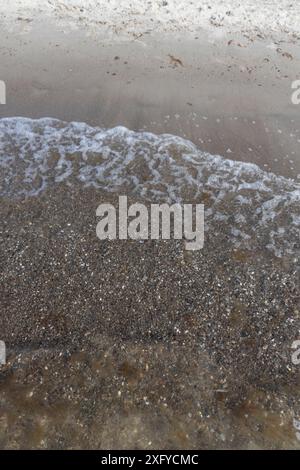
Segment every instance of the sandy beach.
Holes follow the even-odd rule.
[[[155,25],[152,30],[148,30],[147,16],[142,19],[129,8],[125,17],[131,26],[122,23],[122,13],[113,18],[110,10],[106,14],[110,20],[104,25],[92,21],[92,4],[84,9],[87,18],[77,15],[80,2],[74,2],[74,10],[62,6],[63,2],[43,2],[37,7],[14,9],[10,16],[5,9],[0,18],[2,26],[1,49],[1,77],[7,84],[7,106],[0,108],[1,116],[52,117],[70,121],[80,121],[106,128],[122,125],[134,130],[146,130],[159,134],[165,132],[187,138],[206,151],[233,159],[257,163],[264,169],[289,177],[297,178],[300,168],[297,153],[299,146],[299,108],[291,102],[292,82],[300,79],[299,66],[299,34],[296,27],[297,7],[282,10],[290,14],[289,21],[282,21],[280,28],[272,23],[267,13],[253,18],[253,5],[250,0],[247,21],[238,27],[230,24],[226,27],[213,25],[208,19],[218,14],[208,8],[210,2],[203,2],[204,19],[195,27],[188,16],[185,26],[177,22],[177,27]],[[160,11],[165,11],[160,2],[151,2],[160,5]],[[54,11],[48,4],[58,4]],[[134,24],[139,18],[139,28]]]
[[[0,79],[6,83],[6,104],[0,106],[0,118],[1,196],[1,292],[0,337],[8,346],[7,364],[0,368],[0,448],[10,449],[299,449],[294,420],[300,417],[299,367],[291,362],[291,345],[299,334],[299,251],[300,105],[292,104],[292,83],[300,78],[299,7],[296,2],[235,2],[175,2],[171,1],[129,2],[25,0],[0,6]],[[146,203],[181,200],[205,203],[208,226],[203,250],[187,253],[181,240],[159,241],[99,241],[95,235],[97,206],[102,202],[116,204],[119,194],[128,194],[130,201]]]

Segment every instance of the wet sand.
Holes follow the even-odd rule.
[[[293,416],[299,414],[300,393],[298,368],[290,361],[290,346],[299,331],[297,267],[292,260],[274,258],[263,253],[234,250],[229,241],[208,233],[204,250],[197,252],[185,252],[182,241],[148,241],[141,243],[130,241],[100,242],[95,236],[95,210],[100,202],[116,202],[116,197],[100,190],[84,190],[80,187],[62,187],[23,201],[1,200],[1,217],[4,222],[1,241],[2,289],[1,333],[8,346],[8,363],[1,371],[0,393],[2,410],[0,444],[2,448],[181,448],[299,448],[293,425]]]
[[[237,33],[224,36],[202,34],[144,35],[139,38],[126,41],[116,38],[112,40],[100,34],[88,36],[85,30],[69,31],[50,23],[36,22],[26,34],[22,28],[27,28],[20,21],[19,34],[2,33],[0,55],[2,67],[1,78],[7,82],[7,105],[0,108],[0,116],[53,117],[69,121],[80,121],[107,128],[122,125],[134,130],[144,129],[156,133],[170,133],[187,138],[209,153],[222,155],[232,159],[257,163],[262,169],[296,179],[300,172],[299,148],[300,144],[299,106],[292,104],[292,81],[299,79],[300,51],[298,38],[284,36],[261,38],[253,34],[248,38]]]

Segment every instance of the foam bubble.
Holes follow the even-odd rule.
[[[24,118],[8,118],[0,120],[0,195],[12,198],[37,196],[48,187],[63,183],[70,185],[78,184],[137,196],[149,201],[162,202],[201,202],[205,203],[207,227],[229,225],[228,233],[235,246],[248,247],[266,247],[279,257],[285,254],[293,255],[299,246],[300,204],[300,185],[294,181],[261,170],[257,165],[235,161],[201,151],[191,142],[169,134],[157,135],[146,132],[134,132],[120,126],[112,129],[104,129],[77,122],[68,123],[50,118],[35,120]]]

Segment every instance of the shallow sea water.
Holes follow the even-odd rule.
[[[0,140],[1,195],[8,197],[36,196],[50,187],[63,182],[68,185],[77,184],[117,192],[122,188],[129,195],[157,202],[202,202],[206,205],[205,218],[209,227],[211,222],[221,225],[230,225],[230,236],[236,246],[245,248],[254,247],[259,244],[277,256],[296,254],[299,248],[300,208],[300,183],[264,171],[254,164],[238,162],[203,152],[190,142],[172,135],[156,135],[145,132],[134,132],[122,127],[105,130],[74,122],[69,123],[49,118],[34,120],[22,118],[9,118],[0,120]]]
[[[41,119],[10,118],[0,120],[0,183],[2,228],[1,233],[1,283],[3,287],[0,333],[8,346],[8,363],[0,372],[0,447],[8,448],[299,448],[293,423],[300,411],[299,371],[290,361],[290,347],[299,330],[299,261],[300,187],[297,182],[264,171],[255,165],[231,160],[203,152],[190,142],[175,136],[131,131],[123,127],[104,129],[47,118]],[[193,253],[185,252],[180,241],[102,242],[97,241],[95,210],[99,202],[116,202],[119,193],[137,202],[204,203],[206,230],[204,249]]]

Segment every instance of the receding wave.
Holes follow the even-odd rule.
[[[202,151],[189,141],[169,134],[157,135],[146,132],[134,132],[122,127],[104,129],[77,122],[70,123],[48,118],[33,120],[25,118],[7,118],[0,120],[0,194],[5,197],[14,198],[37,196],[50,187],[59,184],[73,185],[77,184],[140,197],[147,201],[164,202],[203,202],[206,208],[205,215],[208,228],[213,224],[218,227],[226,226],[235,246],[267,248],[277,256],[294,255],[299,248],[300,210],[300,185],[294,181],[264,171],[254,164],[234,161]]]

